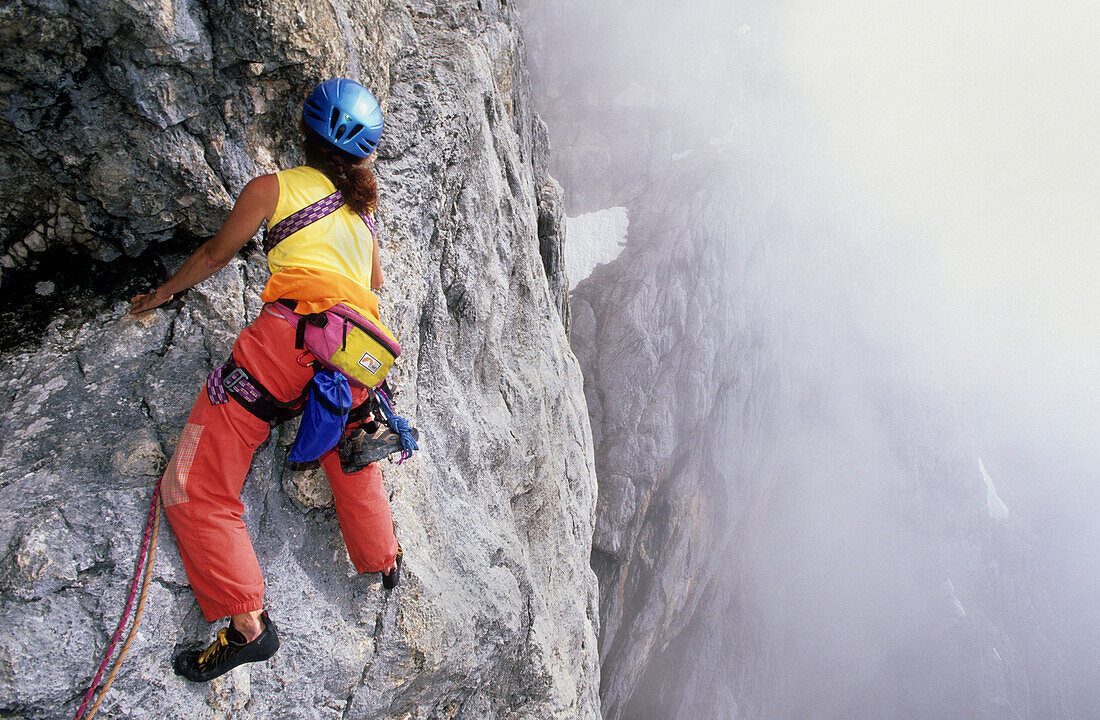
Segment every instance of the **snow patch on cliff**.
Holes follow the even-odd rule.
[[[947,579],[943,585],[943,589],[945,596],[950,604],[953,614],[958,621],[968,616],[965,608],[957,596],[953,583],[950,579]]]
[[[625,245],[629,221],[628,210],[624,207],[612,207],[568,218],[566,229],[565,262],[570,291],[582,280],[588,277],[597,265],[607,263],[616,259]]]
[[[978,462],[980,473],[986,486],[986,495],[987,507],[990,517],[995,520],[1004,520],[1008,518],[1010,512],[1007,506],[999,496],[993,483],[992,479],[988,473],[980,456]]]

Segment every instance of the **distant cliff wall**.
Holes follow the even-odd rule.
[[[814,282],[780,260],[803,243],[797,209],[789,215],[758,194],[768,181],[741,164],[748,158],[728,148],[677,162],[633,207],[630,243],[617,260],[598,269],[572,293],[573,345],[584,369],[600,484],[593,562],[601,587],[601,700],[607,719],[886,717],[902,720],[960,713],[977,719],[1065,717],[1057,649],[1041,627],[1046,589],[1036,582],[1029,534],[1018,518],[993,513],[964,420],[933,394],[887,380],[893,359],[869,342],[859,362],[877,371],[854,370],[849,355],[864,339],[842,336],[826,298],[815,306],[791,307],[792,282]],[[689,199],[672,194],[691,187]]]
[[[601,700],[606,720],[869,718],[1067,718],[1061,656],[1044,621],[1051,590],[1036,576],[1033,540],[1021,515],[992,512],[967,407],[906,371],[907,345],[887,342],[878,331],[891,320],[888,308],[876,307],[875,247],[895,248],[905,241],[882,231],[812,163],[808,125],[769,40],[782,35],[783,3],[591,3],[557,0],[525,3],[524,14],[538,105],[554,142],[553,162],[571,214],[624,205],[630,213],[629,236],[622,254],[577,285],[571,296],[571,339],[584,373],[600,488],[592,563],[600,580]]]

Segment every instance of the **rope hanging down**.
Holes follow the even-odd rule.
[[[161,510],[160,480],[155,484],[141,549],[136,565],[127,601],[121,618],[112,636],[102,661],[73,720],[92,720],[116,676],[135,637],[142,615],[150,581],[155,557]],[[412,456],[412,452],[419,449],[406,419],[396,414],[387,393],[379,387],[375,389],[386,424],[399,436],[402,448],[400,463]],[[134,620],[121,650],[104,684],[99,684],[129,617],[136,596],[138,600]],[[143,576],[140,595],[137,590],[139,579]],[[89,708],[89,703],[99,690],[94,704]]]
[[[141,550],[139,555],[124,612],[112,637],[105,655],[77,713],[73,720],[92,720],[115,677],[134,639],[141,619],[151,577],[159,528],[161,503],[159,479],[154,489]],[[137,590],[138,582],[144,571],[144,576],[133,623],[118,657],[109,675],[100,689],[99,682],[114,651],[130,613]],[[98,688],[98,698],[85,716],[85,709]]]

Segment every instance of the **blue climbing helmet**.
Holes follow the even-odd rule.
[[[358,158],[365,158],[375,150],[382,132],[383,123],[380,105],[370,91],[355,81],[346,79],[332,79],[323,82],[314,89],[306,100],[303,110],[303,119],[307,126],[336,147]]]

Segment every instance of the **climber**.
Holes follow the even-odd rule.
[[[321,82],[306,99],[300,127],[306,165],[254,178],[245,185],[221,230],[193,253],[170,279],[152,292],[132,298],[131,314],[140,314],[156,308],[224,267],[267,221],[268,228],[338,191],[344,203],[267,250],[271,275],[260,297],[265,304],[255,321],[237,337],[228,362],[214,371],[193,407],[162,480],[161,494],[190,583],[207,622],[230,616],[230,623],[204,651],[192,646],[177,655],[173,663],[177,673],[192,681],[208,681],[243,663],[267,660],[279,647],[276,627],[263,608],[264,580],[242,517],[240,494],[254,452],[267,437],[271,425],[290,414],[314,376],[309,353],[296,348],[296,327],[270,305],[279,301],[294,306],[295,314],[321,313],[342,302],[365,317],[378,319],[378,302],[372,291],[382,286],[383,278],[373,220],[378,195],[369,160],[382,134],[382,114],[378,102],[365,87],[348,79]],[[331,484],[339,526],[357,572],[383,572],[383,586],[391,588],[399,581],[401,555],[380,470],[375,462],[343,470],[338,451],[331,449],[319,458]],[[354,388],[353,405],[364,404],[370,393],[364,388]]]

